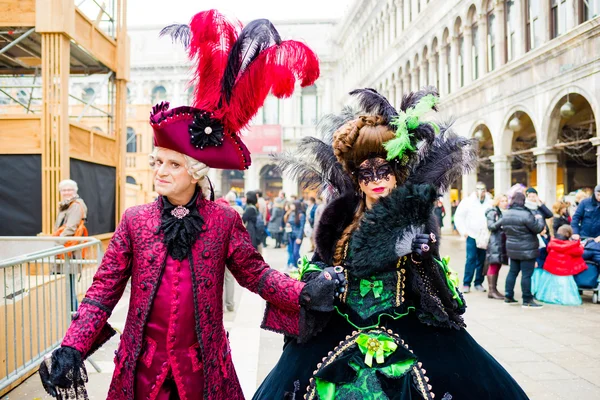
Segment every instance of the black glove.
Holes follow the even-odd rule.
[[[87,380],[87,375],[84,364],[82,354],[77,350],[73,348],[64,346],[53,351],[49,359],[43,361],[39,369],[39,373],[43,386],[47,393],[53,397],[60,397],[61,389],[72,388],[78,393],[85,389],[84,385]]]
[[[415,253],[418,257],[422,259],[431,257],[434,244],[438,242],[435,234],[431,233],[429,234],[417,234],[413,240],[412,247],[413,253]]]
[[[324,312],[329,312],[334,310],[334,302],[337,295],[343,292],[346,282],[342,267],[327,267],[314,279],[306,283],[300,294],[300,304],[309,310]]]

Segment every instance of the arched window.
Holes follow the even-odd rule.
[[[92,88],[89,87],[84,89],[82,95],[82,99],[85,103],[89,103],[93,98],[95,94],[95,92],[93,88]]]
[[[131,104],[132,102],[132,97],[131,90],[129,86],[127,86],[127,90],[126,93],[127,99],[126,99],[128,104]]]
[[[452,82],[452,78],[451,74],[452,70],[451,65],[451,46],[449,42],[446,47],[446,49],[445,53],[446,59],[444,60],[446,67],[446,80],[448,93],[451,93],[453,88],[451,82]]]
[[[488,1],[487,24],[487,45],[488,67],[488,72],[495,70],[495,56],[496,38],[495,34],[496,30],[496,17],[494,11],[493,5],[493,1]]]
[[[505,6],[506,18],[506,58],[508,62],[514,59],[516,55],[515,51],[516,43],[517,18],[518,8],[515,0],[506,0]]]
[[[133,128],[131,127],[127,127],[126,146],[126,152],[129,153],[136,153],[137,151],[137,137]]]
[[[131,184],[135,184],[133,185],[137,184],[136,179],[134,177],[130,176],[126,176],[126,183]]]
[[[195,87],[191,86],[187,89],[186,94],[186,104],[190,106],[192,105],[194,98],[194,88]]]
[[[525,0],[526,4],[526,19],[526,50],[529,51],[537,47],[541,44],[542,40],[540,17],[540,0]]]
[[[566,32],[567,5],[566,0],[550,0],[550,38],[553,39]]]
[[[600,0],[579,0],[580,18],[580,22],[582,23],[586,21],[590,20],[600,15]]]
[[[155,86],[152,90],[152,104],[155,104],[166,100],[167,96],[167,94],[166,90],[164,86],[158,85],[160,86]]]
[[[318,108],[317,89],[315,85],[312,85],[301,89],[301,125],[315,125],[317,121]]]

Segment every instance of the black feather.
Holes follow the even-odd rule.
[[[227,102],[230,100],[233,87],[238,79],[248,67],[259,55],[263,51],[275,44],[278,45],[281,43],[281,38],[277,30],[269,20],[265,19],[257,19],[249,23],[244,27],[235,43],[233,45],[228,57],[226,68],[223,76],[222,89],[224,95]]]
[[[413,166],[407,182],[415,184],[431,184],[435,186],[439,193],[447,192],[454,181],[466,173],[474,170],[477,162],[476,142],[472,139],[468,139],[458,135],[451,130],[449,126],[441,126],[441,132],[437,136],[433,142],[421,151],[421,157]]]
[[[333,141],[333,135],[338,129],[348,122],[356,118],[360,115],[360,110],[348,106],[344,106],[340,114],[326,114],[319,120],[316,128],[325,143],[331,144]]]
[[[287,153],[273,156],[280,170],[297,179],[304,188],[316,189],[320,193],[327,191],[333,197],[337,197],[344,193],[354,190],[352,181],[337,160],[330,145],[315,137],[305,137],[301,141],[295,154]]]
[[[438,89],[433,86],[427,86],[420,90],[415,92],[411,92],[403,96],[400,108],[402,111],[406,112],[407,109],[415,106],[419,101],[423,97],[427,95],[432,94],[439,97]],[[432,108],[437,112],[437,107]]]
[[[375,89],[369,88],[357,89],[350,92],[350,95],[355,97],[358,101],[360,107],[367,113],[380,115],[386,119],[386,123],[389,123],[398,114],[396,110],[383,95],[379,94]]]
[[[189,47],[191,35],[190,27],[186,24],[173,24],[163,28],[160,32],[158,37],[162,37],[167,35],[171,37],[173,43],[180,42],[186,49]]]

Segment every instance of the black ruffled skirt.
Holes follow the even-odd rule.
[[[436,399],[519,400],[528,398],[518,384],[496,360],[472,338],[464,328],[460,330],[427,326],[419,321],[413,312],[397,320],[387,320],[382,323],[382,327],[389,329],[400,336],[413,352],[417,359],[421,364]],[[299,344],[294,340],[286,340],[281,358],[254,395],[253,399],[275,400],[286,399],[302,399],[317,366],[330,352],[356,330],[344,319],[335,313],[323,332],[305,344]],[[397,390],[398,396],[389,396],[390,392],[388,387],[387,398],[409,399],[424,398],[414,394],[414,390],[407,390],[404,382]]]

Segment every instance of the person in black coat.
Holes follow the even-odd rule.
[[[488,298],[502,300],[505,296],[497,290],[497,284],[500,267],[504,264],[508,264],[508,257],[506,251],[506,238],[502,228],[502,212],[508,208],[508,196],[502,195],[495,199],[493,204],[494,206],[486,211],[487,226],[490,232],[490,237],[486,253],[486,260],[489,266],[487,276],[489,290],[488,291]]]
[[[538,308],[543,306],[534,301],[531,291],[531,279],[539,252],[539,244],[538,235],[545,228],[545,222],[541,213],[525,208],[525,194],[518,192],[513,197],[510,209],[504,212],[502,218],[502,229],[506,236],[506,248],[507,254],[510,259],[510,269],[507,277],[505,289],[505,303],[516,304],[517,302],[514,298],[514,288],[518,274],[522,271],[521,284],[523,296],[523,307]]]

